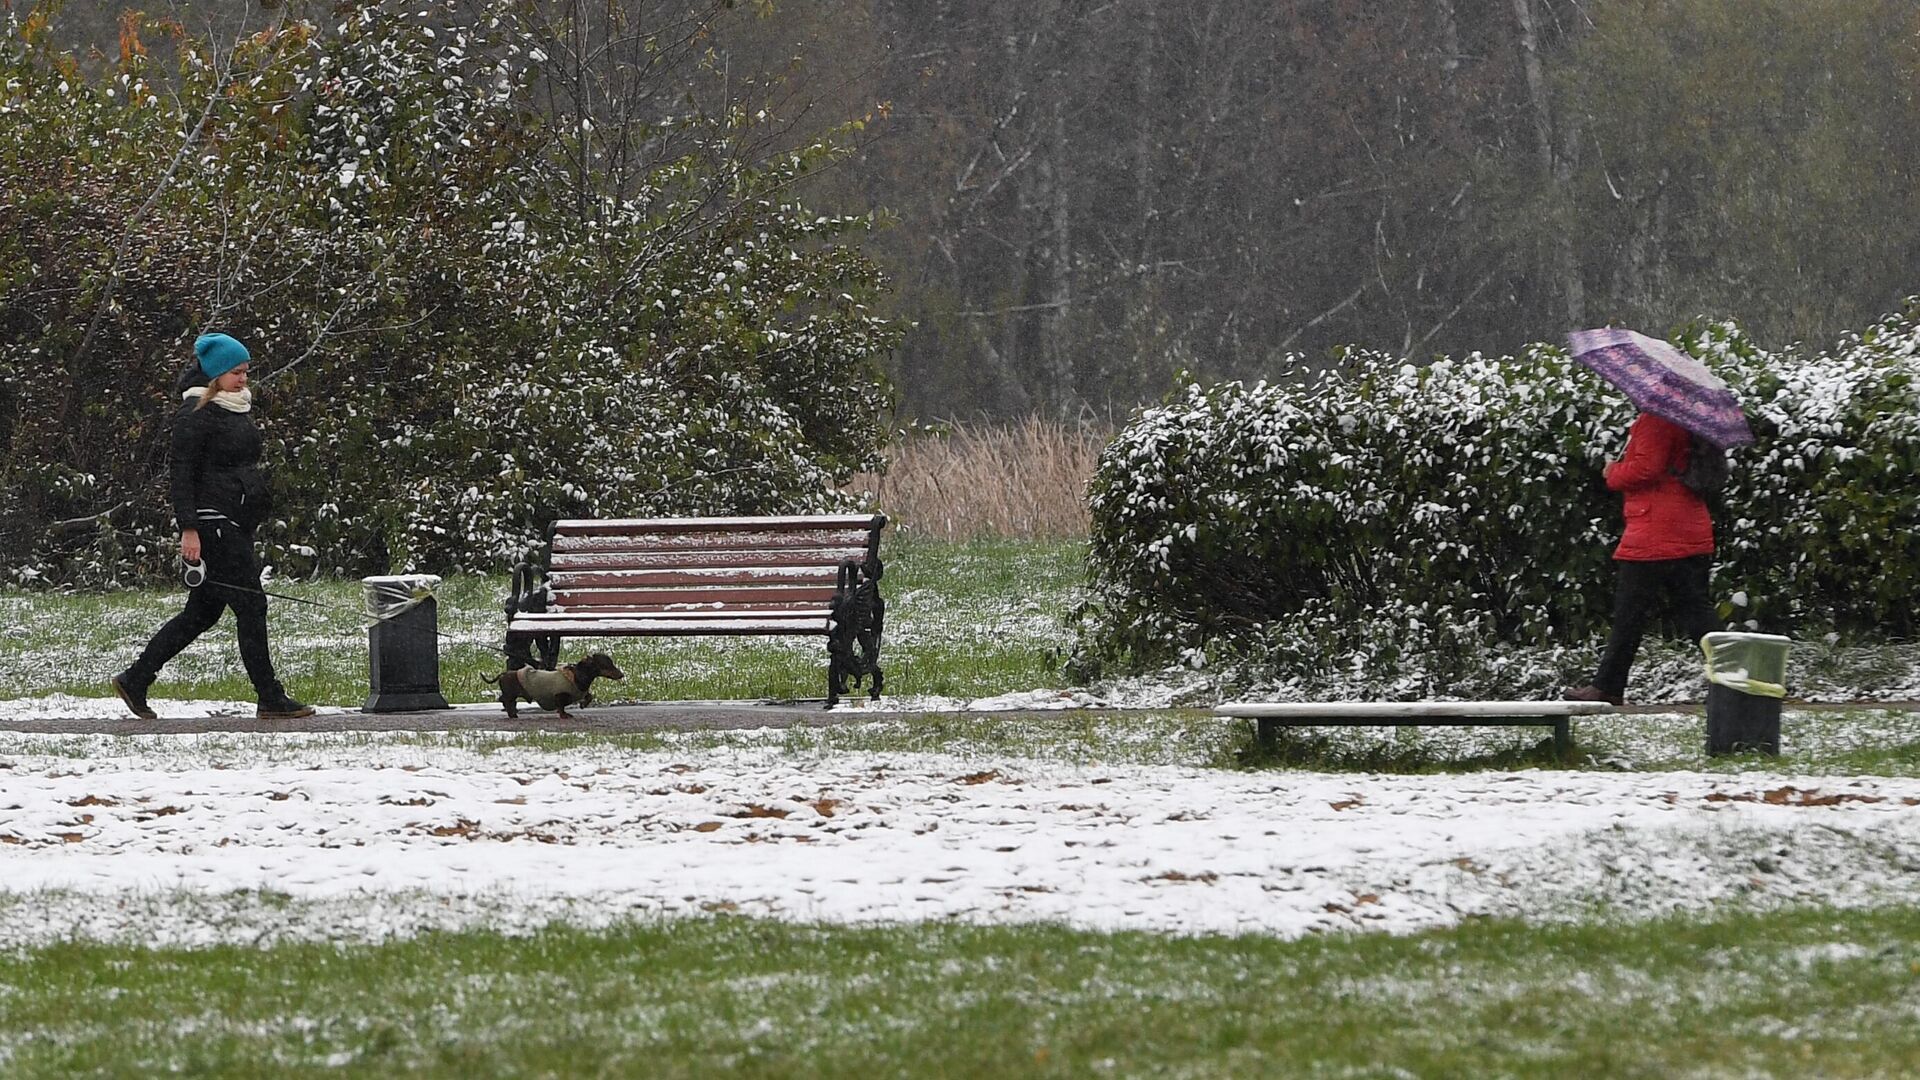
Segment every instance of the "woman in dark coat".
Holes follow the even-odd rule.
[[[205,580],[190,589],[184,609],[156,632],[134,664],[111,680],[115,692],[138,717],[156,719],[145,698],[161,667],[215,624],[227,607],[234,611],[241,659],[258,698],[258,717],[277,719],[311,716],[314,710],[290,697],[275,674],[268,648],[265,596],[253,540],[255,530],[265,519],[270,506],[266,481],[259,468],[262,440],[250,416],[252,400],[248,386],[249,354],[240,342],[224,334],[204,334],[195,341],[197,363],[182,373],[176,386],[183,400],[171,431],[170,500],[181,531],[180,552],[189,565],[204,563]]]
[[[1622,459],[1609,465],[1604,474],[1608,488],[1622,494],[1625,523],[1623,537],[1613,555],[1618,570],[1612,629],[1592,683],[1565,693],[1565,699],[1623,704],[1629,672],[1648,622],[1662,607],[1670,605],[1684,635],[1696,644],[1717,625],[1709,594],[1709,579],[1715,543],[1711,515],[1702,497],[1682,482],[1694,439],[1685,429],[1661,417],[1643,412],[1631,427]]]

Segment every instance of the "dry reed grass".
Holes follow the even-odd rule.
[[[955,423],[942,432],[914,432],[894,444],[886,472],[858,474],[847,488],[864,504],[887,514],[901,530],[927,537],[955,540],[995,537],[1033,539],[1083,539],[1089,530],[1085,488],[1093,473],[1099,452],[1112,436],[1112,428],[1090,422],[1066,423],[1032,417],[1006,425]]]

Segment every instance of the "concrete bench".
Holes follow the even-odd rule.
[[[1214,708],[1215,715],[1257,720],[1258,738],[1265,744],[1274,740],[1280,727],[1311,726],[1391,726],[1414,725],[1467,726],[1492,725],[1552,726],[1556,753],[1564,755],[1571,749],[1571,717],[1611,712],[1614,707],[1602,702],[1536,701],[1495,701],[1491,702],[1296,702],[1288,703],[1228,702]]]
[[[883,570],[878,548],[886,516],[880,514],[668,519],[570,519],[552,523],[545,560],[530,558],[514,569],[505,646],[510,666],[555,667],[563,637],[749,636],[821,636],[827,642],[829,708],[848,692],[848,681],[871,677],[869,696],[878,699],[884,682],[878,659],[885,612],[878,585]]]

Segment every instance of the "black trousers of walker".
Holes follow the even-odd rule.
[[[156,632],[130,670],[130,674],[144,684],[152,682],[162,666],[218,622],[224,610],[231,608],[236,618],[239,649],[245,670],[257,694],[264,699],[285,693],[270,660],[267,633],[267,598],[261,590],[261,569],[250,534],[233,525],[208,523],[199,528],[206,581],[190,590],[184,609]]]
[[[1710,554],[1679,559],[1646,561],[1616,561],[1617,579],[1613,617],[1609,638],[1593,684],[1608,693],[1623,697],[1630,670],[1649,622],[1664,611],[1671,612],[1685,638],[1696,645],[1702,636],[1718,628],[1718,620],[1709,596]]]

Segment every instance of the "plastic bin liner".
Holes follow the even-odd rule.
[[[1707,679],[1712,683],[1754,696],[1784,698],[1787,651],[1792,640],[1784,636],[1733,632],[1712,632],[1702,638],[1702,647],[1705,655]]]
[[[362,578],[364,602],[367,614],[380,619],[391,619],[416,606],[426,599],[430,598],[442,579],[434,575],[393,575]]]

